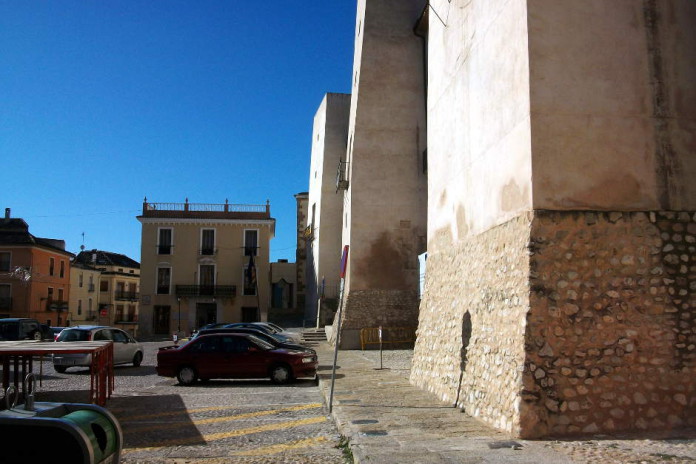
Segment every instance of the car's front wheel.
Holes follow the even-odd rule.
[[[35,331],[37,332],[34,332],[32,337],[34,341],[35,340],[39,340],[38,341],[42,340],[42,335],[40,331]]]
[[[66,366],[54,365],[54,370],[58,373],[65,373],[67,369],[67,367]]]
[[[292,378],[292,372],[289,366],[283,365],[276,365],[271,369],[270,376],[272,382],[278,384],[284,384],[289,382]]]
[[[143,359],[143,355],[141,352],[137,352],[134,356],[132,363],[134,367],[139,367],[141,364]]]
[[[189,366],[185,366],[180,368],[177,374],[177,378],[180,384],[187,386],[191,385],[195,383],[197,379],[197,374],[194,368]]]

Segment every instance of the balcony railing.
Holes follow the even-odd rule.
[[[0,297],[0,310],[6,310],[11,311],[12,309],[12,297]]]
[[[157,286],[157,290],[156,294],[169,294],[170,292],[170,286],[166,285],[168,286]]]
[[[158,254],[161,255],[168,255],[172,254],[172,250],[173,246],[171,245],[159,245],[157,246]]]
[[[133,313],[130,313],[126,314],[121,314],[116,316],[115,321],[117,323],[137,323],[138,319],[138,318],[137,314]]]
[[[117,291],[115,294],[115,299],[117,300],[121,300],[136,301],[140,298],[138,292],[121,291]]]
[[[341,190],[346,190],[349,185],[348,174],[349,162],[345,161],[339,161],[336,178],[336,191]]]
[[[176,297],[195,297],[204,296],[213,297],[228,298],[236,296],[236,286],[232,285],[217,285],[213,286],[209,285],[176,285]]]
[[[249,212],[266,213],[270,204],[263,205],[253,204],[230,204],[227,202],[224,204],[213,204],[191,203],[186,199],[185,203],[150,203],[145,201],[143,205],[144,212],[149,211],[188,211],[211,212]]]
[[[46,310],[49,311],[58,311],[56,312],[68,311],[68,307],[69,303],[68,301],[60,300],[52,300],[50,299],[46,301]]]
[[[231,204],[226,199],[224,204],[190,203],[187,197],[184,203],[158,203],[148,202],[146,197],[143,202],[143,217],[204,217],[227,218],[245,218],[270,219],[270,203],[267,199],[266,204]]]
[[[212,247],[204,247],[199,250],[199,254],[202,255],[212,256],[217,254],[217,249]]]

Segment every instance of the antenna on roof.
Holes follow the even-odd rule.
[[[82,242],[83,242],[81,246],[80,247],[81,251],[84,251],[85,249],[84,241],[85,235],[84,231],[83,233],[82,231]]]

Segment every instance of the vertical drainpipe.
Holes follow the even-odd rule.
[[[426,128],[426,133],[427,135],[428,107],[428,26],[430,2],[428,0],[413,28],[414,34],[421,39],[422,45],[422,65],[424,97],[424,112]],[[427,140],[426,142],[426,147],[423,153],[423,172],[427,174]]]

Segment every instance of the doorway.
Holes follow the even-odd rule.
[[[196,303],[196,329],[208,324],[217,323],[217,303]]]
[[[242,322],[259,322],[259,313],[257,307],[242,307]]]
[[[158,334],[168,334],[170,330],[170,306],[159,305],[155,305],[153,312],[153,333]]]

